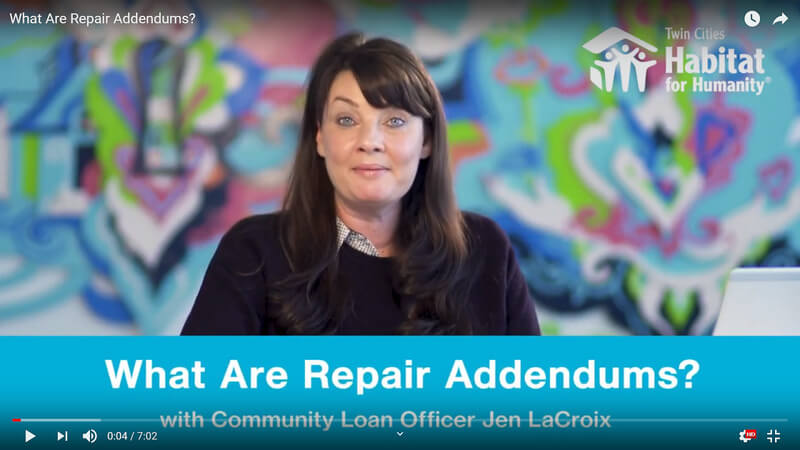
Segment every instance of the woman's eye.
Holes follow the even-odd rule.
[[[346,116],[343,116],[336,119],[337,124],[341,126],[351,126],[355,124],[354,120],[350,117]]]
[[[395,128],[403,126],[407,122],[403,119],[398,117],[394,117],[390,119],[389,118],[388,125],[391,127]]]

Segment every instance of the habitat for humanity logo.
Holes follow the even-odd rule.
[[[657,51],[656,47],[616,27],[611,27],[584,44],[582,47],[599,56],[603,59],[594,61],[595,67],[590,67],[590,79],[593,84],[607,92],[611,92],[617,71],[618,71],[623,92],[627,92],[629,87],[631,70],[632,68],[637,80],[637,85],[640,92],[644,92],[646,83],[646,74],[648,69],[657,63],[653,60],[647,60],[643,48],[651,52]]]
[[[699,52],[688,51],[684,46],[665,46],[664,51],[664,84],[666,92],[742,92],[760,95],[771,78],[765,75],[764,61],[765,55],[761,48],[755,48],[753,53],[741,51],[734,47],[726,47],[719,42],[714,47],[695,45],[691,48]],[[636,79],[639,92],[645,92],[647,71],[657,62],[647,58],[644,51],[657,52],[657,48],[617,27],[611,27],[584,44],[582,47],[600,57],[590,69],[590,81],[599,88],[611,93],[618,72],[623,93],[628,91],[632,71]],[[716,33],[709,39],[698,39],[699,41],[716,40],[723,41],[726,33]],[[667,26],[667,39],[674,39],[673,29]],[[691,36],[688,31],[678,29],[678,32]]]

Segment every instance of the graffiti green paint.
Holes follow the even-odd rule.
[[[588,242],[579,240],[574,240],[570,248],[572,256],[577,260],[582,259],[591,248],[590,244]]]
[[[447,137],[449,145],[470,144],[476,144],[481,142],[481,135],[475,124],[473,122],[466,120],[455,120],[449,122],[447,128]]]
[[[561,334],[560,328],[559,324],[555,321],[541,321],[540,328],[542,335],[552,336],[556,336]]]
[[[119,38],[112,46],[112,61],[115,66],[122,68],[130,66],[131,62],[128,57],[133,55],[137,45],[137,40],[131,36],[127,35]]]
[[[637,299],[641,297],[641,289],[643,282],[642,278],[644,276],[642,272],[634,266],[631,266],[625,275],[624,282],[624,286],[630,298]]]
[[[665,316],[675,330],[685,330],[693,314],[697,307],[697,294],[693,292],[680,298],[672,291],[668,292],[662,305]]]
[[[492,48],[502,48],[510,44],[515,48],[525,48],[532,44],[529,42],[530,36],[543,20],[550,16],[554,16],[567,10],[568,8],[568,2],[562,0],[551,2],[545,2],[534,7],[529,6],[526,14],[520,22],[495,26],[491,29],[486,31],[483,36]]]
[[[133,132],[120,113],[107,96],[100,84],[100,77],[96,73],[87,82],[84,99],[89,115],[97,130],[96,156],[100,164],[103,183],[111,178],[120,177],[120,171],[114,160],[114,153],[119,147],[134,144]]]
[[[39,139],[38,135],[31,133],[27,133],[22,138],[22,191],[24,195],[30,199],[36,199],[38,192],[39,155]]]
[[[682,175],[686,176],[696,169],[696,159],[694,155],[685,145],[688,141],[688,137],[692,131],[692,127],[695,122],[695,116],[694,109],[689,92],[678,92],[675,96],[682,120],[682,125],[680,130],[674,140],[673,149],[674,158],[677,165],[680,168]],[[690,84],[692,76],[688,74],[679,74],[676,78],[680,81],[686,81]]]
[[[193,44],[187,51],[191,54],[201,59],[200,69],[197,77],[194,81],[194,85],[188,90],[188,95],[183,96],[181,103],[182,122],[181,127],[182,136],[187,136],[194,127],[194,120],[209,109],[223,101],[225,94],[225,77],[219,66],[215,65],[216,49],[208,39],[202,39]]]
[[[755,265],[766,256],[770,249],[772,240],[769,238],[764,238],[756,241],[752,244],[748,252],[739,264],[740,266],[747,265]]]
[[[12,44],[0,47],[0,58],[7,58],[20,52],[25,50],[27,48],[39,48],[50,47],[64,36],[59,32],[54,32],[46,36],[28,37],[23,37],[13,42]]]
[[[610,212],[610,206],[586,185],[571,161],[571,142],[576,132],[583,126],[599,119],[600,115],[599,110],[565,116],[546,132],[547,147],[547,160],[553,171],[556,189],[560,193],[565,197],[575,211],[590,208],[595,212],[587,223],[591,226],[601,226],[607,219]]]
[[[523,119],[521,132],[523,140],[535,145],[537,139],[536,132],[538,128],[536,123],[533,99],[539,89],[538,80],[533,85],[513,84],[508,87],[517,94],[522,100],[522,105]]]

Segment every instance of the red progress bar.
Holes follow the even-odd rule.
[[[21,419],[19,418],[13,418],[12,421],[15,422],[21,422]]]

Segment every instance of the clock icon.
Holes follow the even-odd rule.
[[[760,15],[756,10],[751,10],[746,12],[744,17],[744,21],[747,26],[751,27],[755,27],[759,25],[760,21]]]

